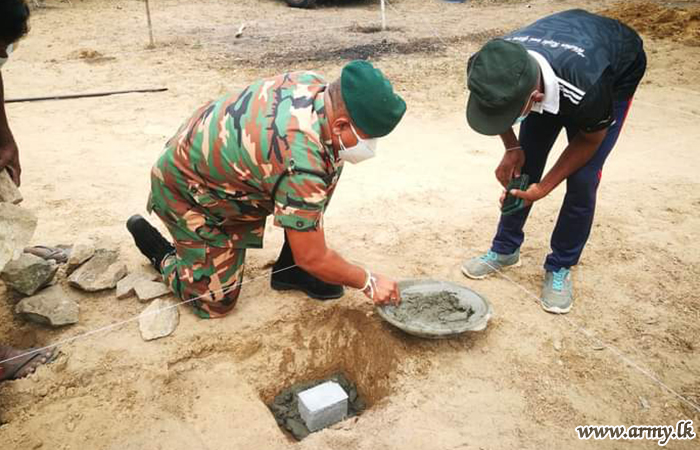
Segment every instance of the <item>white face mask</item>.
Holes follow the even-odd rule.
[[[339,136],[339,141],[341,148],[339,152],[339,156],[341,160],[354,164],[370,159],[376,155],[377,140],[376,138],[370,139],[361,139],[351,124],[350,127],[357,140],[357,144],[349,148],[346,148]]]
[[[7,47],[6,52],[8,56],[8,57],[0,57],[0,69],[7,61],[9,56],[13,49],[13,45],[11,44]]]
[[[528,112],[518,117],[513,124],[513,126],[520,124],[526,119],[529,114],[533,109],[537,103],[533,103],[533,104]],[[529,104],[530,100],[538,91],[536,90],[537,91],[533,91],[528,99],[524,108]]]

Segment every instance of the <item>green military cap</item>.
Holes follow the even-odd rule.
[[[469,125],[477,132],[487,135],[501,134],[509,129],[519,116],[535,86],[539,72],[538,64],[521,44],[501,39],[492,39],[470,60],[468,68],[468,85],[470,92],[466,114]]]
[[[340,79],[342,96],[347,110],[354,124],[363,132],[373,138],[385,136],[391,132],[400,121],[406,110],[406,104],[402,98],[394,92],[390,82],[379,69],[374,68],[368,61],[355,60],[349,63],[343,68]]]

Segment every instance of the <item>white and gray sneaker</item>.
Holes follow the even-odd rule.
[[[567,313],[571,310],[573,302],[573,290],[571,274],[570,270],[566,268],[561,268],[556,272],[546,271],[541,300],[541,305],[544,310],[551,313],[559,314],[563,314]]]
[[[468,260],[464,262],[461,269],[464,275],[473,279],[482,279],[504,268],[511,266],[520,266],[519,249],[512,254],[504,255],[496,253],[490,250],[485,254]]]

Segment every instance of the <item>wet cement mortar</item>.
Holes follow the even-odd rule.
[[[418,323],[423,324],[438,325],[442,324],[447,325],[457,322],[466,322],[474,312],[469,306],[461,305],[458,297],[450,292],[444,291],[435,293],[425,294],[411,293],[402,295],[400,304],[393,312],[394,317],[398,320],[404,323]]]
[[[285,389],[278,394],[268,406],[280,427],[288,432],[297,440],[301,440],[308,436],[310,433],[299,413],[298,408],[298,393],[328,381],[333,381],[339,384],[348,395],[348,411],[347,418],[359,415],[365,410],[366,406],[365,402],[359,397],[356,386],[342,374],[338,373],[323,379],[300,383],[295,384]]]

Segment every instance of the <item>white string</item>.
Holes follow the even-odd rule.
[[[269,274],[265,274],[240,283],[236,283],[232,286],[216,291],[211,291],[205,294],[158,309],[146,313],[142,313],[122,321],[117,322],[79,334],[50,345],[32,350],[0,361],[1,364],[30,355],[61,346],[71,342],[114,329],[131,322],[138,320],[142,317],[147,317],[158,314],[163,311],[174,308],[179,306],[202,298],[211,294],[225,294],[236,289],[244,284],[247,284],[262,278],[267,278]],[[269,276],[298,266],[295,264],[279,270],[270,272]]]
[[[564,314],[558,314],[567,322],[578,331],[582,333],[597,345],[605,348],[611,351],[624,362],[651,380],[659,386],[679,399],[700,413],[700,406],[677,392],[662,381],[655,375],[648,370],[642,367],[621,351],[616,347],[603,341],[592,332],[576,322]],[[535,299],[539,304],[540,300],[539,297],[504,273],[499,269],[486,261],[482,261],[504,278]]]

